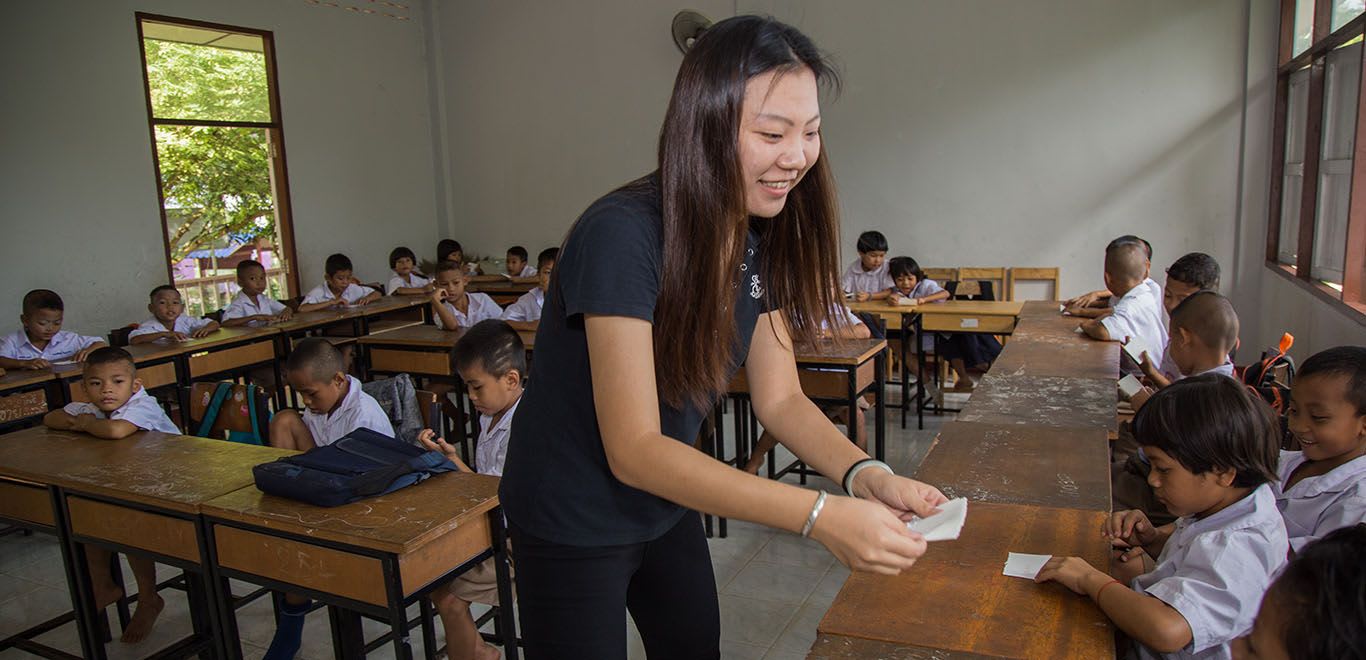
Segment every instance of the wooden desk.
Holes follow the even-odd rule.
[[[373,335],[360,337],[357,342],[364,347],[368,374],[391,374],[406,373],[416,376],[435,377],[439,379],[450,379],[459,378],[450,365],[450,352],[454,345],[464,333],[463,328],[452,331],[440,329],[431,324],[396,329]]]
[[[964,410],[958,416],[958,421],[1014,425],[1029,425],[1054,428],[1077,428],[1113,431],[1117,429],[1116,411],[1117,393],[1114,379],[1090,379],[1060,377],[998,376],[992,371],[981,380]]]
[[[54,386],[55,378],[52,369],[34,370],[24,370],[16,369],[7,371],[0,379],[0,430],[12,429],[36,422],[49,410],[61,405],[60,395]]]
[[[359,614],[374,616],[390,623],[396,658],[409,659],[407,606],[426,597],[436,587],[491,556],[495,558],[501,603],[512,603],[501,514],[497,499],[498,478],[464,472],[443,474],[394,493],[334,508],[322,508],[264,494],[254,488],[244,488],[207,502],[203,508],[213,549],[219,595],[225,592],[228,579],[238,579],[319,599],[333,607],[334,637],[338,644],[338,657],[359,657],[366,642],[360,637]],[[230,614],[220,622],[230,642],[229,658],[241,658],[236,622],[229,609],[219,608]],[[501,629],[510,640],[516,635],[512,606],[501,608]],[[424,645],[430,654],[436,647],[429,617],[423,616]],[[504,644],[507,658],[518,658],[515,642]]]
[[[945,425],[936,440],[935,445],[915,474],[916,479],[935,485],[948,497],[966,497],[975,505],[979,502],[1017,504],[1107,512],[1111,509],[1109,474],[1103,467],[1109,462],[1109,442],[1103,429],[1068,429],[956,421]]]
[[[1102,342],[1084,338],[1069,330],[1062,334],[1033,329],[1033,321],[1022,323],[991,367],[991,373],[1003,376],[1042,376],[1118,380],[1120,376],[1120,345],[1115,342]]]
[[[908,571],[895,577],[853,572],[818,628],[828,644],[838,636],[876,641],[925,650],[932,657],[1045,658],[1114,658],[1113,631],[1104,614],[1092,602],[1055,583],[1041,584],[1000,574],[1009,552],[1081,556],[1097,567],[1109,567],[1108,544],[1098,531],[1108,514],[1101,512],[973,502],[960,540],[932,543],[927,554]]]
[[[489,296],[499,305],[505,307],[511,304],[524,294],[539,286],[539,279],[526,281],[510,281],[502,278],[501,281],[479,282],[472,282],[466,286],[468,291],[483,293]]]

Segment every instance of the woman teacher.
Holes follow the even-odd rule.
[[[945,498],[933,487],[901,477],[854,446],[800,390],[792,342],[813,339],[835,304],[839,231],[833,180],[822,153],[818,96],[821,85],[835,82],[832,68],[806,36],[772,19],[744,15],[716,23],[693,45],[681,65],[661,132],[657,170],[593,202],[570,230],[561,251],[539,328],[530,384],[513,426],[500,492],[516,562],[521,625],[528,658],[626,658],[626,611],[630,610],[650,658],[719,658],[719,612],[711,562],[698,511],[758,523],[814,537],[853,570],[894,574],[911,567],[927,545],[903,523],[914,514],[929,515]],[[746,474],[691,447],[708,412],[743,362],[758,421],[805,463],[845,486],[847,494],[821,493]]]

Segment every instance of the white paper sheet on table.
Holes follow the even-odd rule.
[[[75,360],[71,359],[61,360],[52,361],[49,363],[53,366],[66,366],[78,364]]]
[[[1003,575],[1033,580],[1043,566],[1053,556],[1009,552],[1003,571]]]
[[[956,540],[960,534],[966,518],[967,500],[963,498],[956,498],[939,506],[940,512],[927,518],[916,518],[906,523],[909,530],[919,533],[928,541]]]

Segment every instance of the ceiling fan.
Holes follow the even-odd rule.
[[[691,10],[683,10],[673,17],[671,31],[673,39],[681,52],[686,53],[705,30],[711,26],[713,22],[702,14]]]

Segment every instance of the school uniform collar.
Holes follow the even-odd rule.
[[[353,376],[347,375],[349,385],[348,390],[341,404],[333,411],[325,416],[329,421],[334,419],[343,412],[358,405],[360,397],[362,393],[360,381]]]
[[[39,349],[32,342],[25,329],[22,327],[12,335],[16,338],[16,341],[21,347],[26,346],[41,356],[46,349]],[[53,343],[56,339],[58,335],[54,335],[48,342],[47,348],[51,348]]]
[[[1226,361],[1219,366],[1187,376],[1188,377],[1193,377],[1213,373],[1230,377],[1234,377],[1234,366],[1231,361]]]
[[[535,302],[539,304],[543,304],[545,293],[543,289],[539,286],[534,288],[530,292]]]
[[[496,432],[500,430],[509,429],[517,407],[520,403],[520,396],[508,409],[499,420],[496,425],[484,432],[486,436],[491,436]],[[481,429],[486,427],[493,416],[480,414]]]
[[[1190,516],[1179,518],[1176,523],[1176,531],[1185,529],[1193,533],[1201,533],[1206,531],[1221,530],[1233,531],[1257,526],[1261,522],[1255,514],[1259,510],[1265,511],[1268,507],[1275,508],[1275,498],[1271,491],[1269,484],[1262,484],[1246,496],[1208,517],[1198,520]]]
[[[145,399],[151,398],[144,387],[140,387],[134,391],[128,400],[111,413],[107,414],[104,418],[111,419],[119,419],[123,418],[131,407]],[[105,415],[104,411],[97,409],[96,407],[97,417]]]
[[[1294,492],[1296,498],[1307,498],[1317,496],[1325,493],[1340,492],[1356,482],[1361,481],[1366,474],[1366,456],[1361,456],[1333,469],[1326,474],[1304,478],[1299,481],[1289,490]],[[1303,452],[1281,452],[1283,479],[1287,478],[1301,465],[1306,462]],[[1289,499],[1289,493],[1282,488],[1277,500]]]

